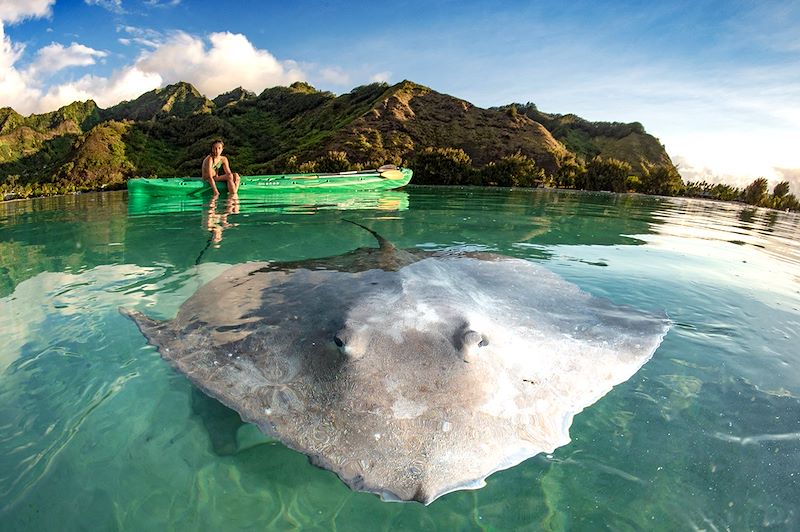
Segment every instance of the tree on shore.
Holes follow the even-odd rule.
[[[775,186],[773,190],[773,197],[780,199],[786,196],[789,192],[790,186],[788,181],[782,181]]]
[[[458,185],[473,184],[474,171],[471,158],[461,148],[440,148],[428,147],[414,154],[411,165],[414,170],[414,184],[431,184]]]
[[[588,163],[586,172],[576,183],[576,187],[596,191],[627,192],[627,179],[633,169],[629,163],[612,158],[605,158],[600,156],[596,156]]]
[[[756,179],[743,190],[741,198],[743,202],[756,206],[763,205],[767,198],[768,182],[766,178],[761,177]]]
[[[555,175],[551,176],[551,184],[561,188],[574,188],[578,182],[582,180],[587,170],[585,164],[582,159],[577,158],[572,152],[565,152],[558,157],[558,169]]]
[[[534,160],[520,153],[504,156],[498,161],[491,162],[483,168],[481,172],[482,184],[486,184],[502,186],[531,187],[543,182],[545,178],[544,170],[536,167]]]
[[[742,190],[736,187],[721,183],[716,183],[712,184],[705,181],[699,182],[686,182],[682,195],[689,197],[697,197],[715,199],[723,201],[731,201],[735,200],[741,196]]]
[[[752,205],[783,210],[791,210],[795,211],[800,210],[800,203],[794,195],[789,193],[790,186],[788,181],[783,181],[774,186],[772,194],[768,194],[768,182],[766,178],[761,177],[756,179],[741,192],[739,199],[744,202]]]
[[[643,174],[641,180],[641,185],[638,191],[648,194],[674,196],[679,194],[686,188],[680,175],[674,166],[662,164],[655,165],[644,163],[642,167]]]
[[[769,206],[776,209],[785,210],[800,210],[800,203],[794,195],[789,193],[790,189],[789,181],[783,181],[774,186]]]

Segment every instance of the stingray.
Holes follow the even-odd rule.
[[[570,441],[568,430],[575,415],[632,376],[652,356],[671,324],[665,316],[623,307],[593,296],[532,261],[486,253],[401,251],[367,227],[380,246],[360,248],[340,256],[292,263],[247,263],[231,267],[190,296],[172,320],[156,321],[136,311],[122,309],[166,359],[195,385],[289,447],[306,454],[312,463],[335,472],[351,489],[377,493],[384,499],[428,503],[449,492],[484,487],[486,477],[540,453],[550,453]]]

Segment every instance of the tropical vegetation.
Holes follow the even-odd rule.
[[[543,113],[532,103],[485,109],[406,80],[393,86],[378,83],[358,87],[343,96],[320,91],[303,82],[267,89],[258,95],[239,88],[209,100],[188,83],[177,83],[103,110],[92,101],[76,102],[52,112],[24,117],[7,107],[0,109],[0,199],[122,188],[131,176],[195,176],[213,138],[223,138],[235,170],[244,175],[305,172],[334,172],[372,168],[388,163],[413,167],[415,184],[533,187],[538,186],[665,195],[680,195],[738,201],[771,208],[798,210],[798,199],[789,192],[788,182],[778,184],[770,195],[763,177],[742,190],[722,184],[684,183],[661,143],[638,123],[590,122],[576,116]]]

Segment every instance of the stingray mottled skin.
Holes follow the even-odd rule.
[[[338,257],[289,264],[251,263],[231,267],[187,300],[173,320],[156,322],[137,312],[125,310],[163,357],[201,389],[288,446],[308,455],[312,463],[335,472],[352,489],[374,492],[389,500],[416,500],[427,504],[450,491],[481,487],[487,475],[568,443],[572,417],[634,374],[650,358],[670,326],[667,319],[595,298],[540,266],[524,260],[493,255],[418,254],[401,251],[379,237],[379,248],[360,249]]]

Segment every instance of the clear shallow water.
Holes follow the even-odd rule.
[[[123,192],[0,203],[0,530],[171,529],[455,529],[798,529],[800,525],[800,264],[799,216],[728,204],[688,200],[558,192],[481,189],[449,190],[413,187],[407,191],[359,197],[302,195],[228,205],[222,198],[211,212],[202,202],[130,204]],[[384,503],[374,496],[350,491],[332,474],[309,465],[304,456],[270,441],[198,391],[160,359],[118,307],[134,307],[156,317],[171,317],[190,294],[229,264],[255,260],[294,260],[340,254],[374,242],[368,234],[340,220],[362,221],[402,247],[486,249],[538,262],[594,294],[641,309],[666,311],[676,323],[653,358],[635,376],[574,419],[571,444],[489,477],[486,488],[449,494],[430,505]]]

